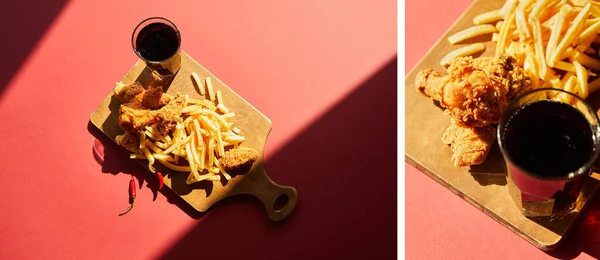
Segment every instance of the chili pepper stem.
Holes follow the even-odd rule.
[[[124,211],[118,215],[121,216],[127,214],[133,207],[135,201],[135,197],[132,201],[132,203],[126,208],[125,208],[121,211]]]

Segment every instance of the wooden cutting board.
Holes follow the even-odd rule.
[[[173,171],[155,162],[155,167],[165,175],[164,182],[165,186],[171,189],[199,212],[204,212],[217,202],[227,197],[239,194],[250,194],[259,199],[265,207],[269,220],[278,221],[288,216],[294,210],[297,200],[297,191],[291,186],[281,186],[275,183],[267,176],[264,165],[264,146],[272,125],[269,119],[187,54],[182,51],[182,66],[168,86],[163,86],[170,95],[179,92],[186,94],[195,99],[205,99],[196,90],[190,78],[192,72],[196,72],[202,78],[211,77],[214,91],[221,90],[224,102],[229,109],[236,114],[232,121],[242,132],[246,139],[241,145],[258,150],[259,158],[248,173],[241,175],[237,175],[227,182],[224,178],[219,182],[201,182],[190,186],[185,183],[188,173]],[[124,133],[118,123],[118,115],[121,102],[116,99],[112,92],[108,95],[91,115],[91,122],[112,140],[115,141],[116,136]],[[152,74],[143,61],[139,60],[121,80],[126,85],[137,81],[145,86],[153,80]],[[131,162],[138,161],[148,170],[147,161],[133,160]],[[279,197],[278,205],[275,209],[275,202]],[[279,201],[286,203],[279,206]]]
[[[452,153],[451,149],[441,141],[441,136],[448,126],[451,118],[443,114],[443,110],[435,105],[433,101],[417,92],[414,84],[415,77],[419,70],[427,68],[433,69],[441,73],[445,72],[445,68],[439,65],[441,58],[451,51],[462,46],[453,46],[448,42],[447,37],[457,32],[473,25],[473,18],[478,14],[500,8],[505,1],[476,0],[470,6],[413,69],[408,74],[405,79],[405,109],[406,131],[405,135],[406,160],[420,170],[524,239],[543,250],[551,250],[557,247],[563,238],[571,228],[585,204],[597,191],[600,183],[595,179],[591,179],[586,183],[580,196],[575,210],[563,218],[552,222],[544,221],[534,221],[523,216],[508,193],[505,165],[497,143],[492,149],[486,161],[481,165],[468,168],[455,168],[450,160]],[[478,37],[477,41],[487,40],[485,52],[481,56],[493,56],[495,51],[495,43],[491,42],[491,35],[484,37]],[[600,107],[600,96],[597,92],[586,100],[596,109]],[[439,209],[442,213],[445,209]]]

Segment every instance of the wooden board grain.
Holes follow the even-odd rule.
[[[455,168],[450,160],[452,153],[451,149],[441,141],[441,136],[450,123],[450,117],[443,114],[443,110],[437,106],[432,100],[419,94],[415,89],[414,82],[416,75],[420,69],[430,68],[440,72],[445,72],[444,68],[438,64],[441,58],[451,51],[460,47],[465,44],[453,46],[447,41],[447,37],[457,32],[473,25],[473,18],[478,14],[500,8],[505,1],[496,1],[476,0],[470,6],[411,71],[407,75],[405,79],[405,111],[406,129],[405,136],[407,161],[435,180],[532,244],[543,250],[552,250],[558,246],[562,239],[569,231],[578,217],[585,204],[598,190],[599,182],[592,178],[585,184],[577,204],[576,209],[561,219],[550,222],[543,220],[533,220],[523,216],[510,196],[508,191],[504,161],[497,144],[492,149],[486,161],[481,165],[468,168]],[[486,50],[480,55],[487,56],[494,56],[495,47],[490,35],[467,42],[486,41]],[[594,94],[586,100],[595,108],[600,107],[600,94]]]
[[[242,132],[247,140],[241,145],[256,149],[260,155],[259,159],[248,173],[234,176],[231,180],[227,181],[223,178],[220,182],[201,182],[190,186],[185,183],[188,173],[173,171],[156,163],[157,169],[165,175],[164,184],[180,196],[195,209],[200,212],[204,212],[217,202],[227,197],[239,194],[249,194],[258,198],[264,204],[268,217],[273,221],[278,221],[288,216],[294,210],[297,200],[297,191],[292,187],[279,185],[270,180],[266,173],[263,160],[265,143],[272,126],[269,119],[187,54],[182,51],[182,66],[175,76],[165,83],[166,93],[173,94],[180,92],[186,94],[195,99],[205,99],[197,93],[190,77],[192,72],[196,72],[201,78],[211,77],[215,92],[220,89],[225,104],[236,115],[232,121]],[[91,115],[91,122],[112,140],[124,132],[118,124],[118,114],[121,103],[114,97],[112,92],[108,95]],[[152,74],[143,61],[139,60],[120,81],[129,84],[137,81],[146,86],[153,81]],[[287,202],[283,207],[276,210],[274,206],[276,199],[282,196],[287,196]],[[146,161],[142,165],[148,169]]]

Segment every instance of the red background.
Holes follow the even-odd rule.
[[[0,12],[2,63],[0,74],[0,163],[3,180],[0,189],[0,259],[134,259],[190,257],[208,259],[387,259],[396,255],[396,95],[397,91],[396,6],[395,1],[274,1],[110,1],[24,0],[3,2]],[[194,214],[166,189],[156,194],[156,181],[114,144],[106,143],[106,164],[98,164],[91,153],[95,130],[88,124],[91,113],[137,59],[130,46],[131,33],[136,24],[148,16],[166,16],[177,24],[182,33],[182,48],[272,120],[274,128],[266,144],[266,170],[275,182],[296,187],[300,199],[293,214],[283,223],[271,224],[258,200],[245,197],[234,198],[219,204],[206,215]],[[143,180],[134,209],[122,218],[117,215],[127,203],[127,188],[130,173]]]
[[[566,237],[563,245],[556,250],[548,253],[541,251],[518,236],[407,163],[405,163],[406,177],[406,251],[407,259],[569,259],[600,259],[600,196],[595,197],[572,233]],[[472,2],[467,0],[407,0],[406,5],[406,73],[408,73],[468,6]],[[406,127],[410,127],[410,122],[406,122]]]

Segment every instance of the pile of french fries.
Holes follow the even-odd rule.
[[[186,183],[190,184],[205,180],[210,181],[221,181],[221,175],[228,180],[232,177],[225,171],[219,162],[219,158],[224,154],[227,148],[237,148],[245,139],[238,128],[233,126],[231,120],[236,114],[230,111],[224,103],[221,91],[214,91],[210,77],[205,78],[204,85],[196,73],[192,73],[192,80],[201,95],[206,96],[206,100],[198,100],[187,97],[187,103],[182,111],[182,122],[177,124],[175,130],[164,136],[158,129],[156,125],[147,126],[139,136],[139,152],[131,154],[129,158],[148,160],[149,171],[156,172],[154,165],[157,161],[171,170],[189,173]]]
[[[478,15],[473,20],[475,25],[453,35],[448,38],[451,44],[456,44],[478,36],[492,34],[491,40],[496,43],[495,55],[505,53],[516,57],[520,64],[530,76],[535,87],[545,87],[561,89],[575,94],[584,99],[594,92],[600,89],[600,78],[596,74],[600,69],[600,61],[596,44],[600,44],[600,2],[585,0],[507,0],[501,8]],[[465,45],[451,52],[441,60],[440,65],[445,66],[455,57],[467,56],[484,51],[485,45],[480,42]]]

